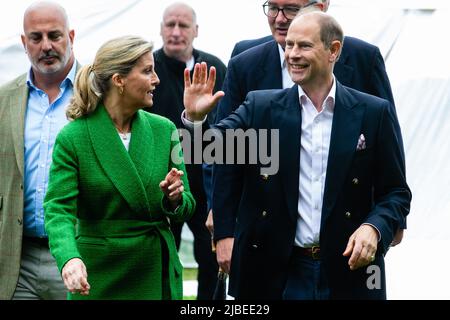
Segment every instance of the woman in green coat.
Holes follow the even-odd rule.
[[[182,221],[189,219],[194,211],[195,203],[188,186],[177,132],[174,124],[165,118],[145,112],[139,109],[153,106],[152,93],[159,81],[155,72],[151,44],[138,37],[121,37],[105,43],[97,52],[94,63],[83,67],[77,76],[74,97],[67,111],[68,118],[73,120],[59,134],[55,143],[48,190],[45,200],[45,226],[48,233],[51,251],[56,260],[69,294],[68,299],[182,299],[182,266],[179,259],[167,219]]]

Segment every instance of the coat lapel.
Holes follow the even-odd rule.
[[[337,198],[341,191],[345,179],[347,175],[355,152],[358,139],[361,133],[362,120],[365,112],[365,107],[361,106],[339,82],[337,82],[336,99],[332,127],[325,186],[322,213],[321,225],[323,226],[334,206]]]
[[[271,110],[272,114],[273,128],[279,128],[280,138],[279,144],[280,152],[280,172],[289,214],[293,221],[297,221],[298,213],[299,181],[300,148],[301,128],[301,116],[298,90],[298,86],[296,85],[287,91],[287,93],[283,98],[278,101],[272,101]]]
[[[23,178],[24,174],[24,136],[25,114],[27,102],[28,94],[29,90],[26,84],[26,75],[25,75],[17,80],[17,88],[15,92],[10,95],[11,117],[11,123],[14,124],[12,134],[14,145],[17,163],[20,172]]]
[[[139,171],[119,137],[112,121],[109,115],[103,105],[99,105],[96,111],[87,118],[87,122],[88,132],[93,146],[94,152],[98,159],[101,166],[114,185],[133,210],[138,213],[148,212],[148,200],[143,183],[140,177]],[[138,136],[137,140],[141,139],[137,129],[141,126],[140,121],[143,120],[138,117],[138,121],[133,120],[131,136],[131,143],[136,145],[133,141],[135,135]],[[138,123],[137,128],[134,123]],[[130,149],[134,147],[130,144]]]
[[[147,189],[151,182],[154,165],[151,165],[155,162],[154,143],[154,137],[152,128],[150,123],[143,113],[145,111],[138,111],[133,122],[132,133],[129,150],[129,155],[136,168],[137,171],[145,189]]]
[[[283,87],[282,85],[281,68],[279,55],[278,46],[274,40],[265,44],[264,53],[260,55],[266,58],[261,61],[261,66],[259,74],[254,78],[258,79],[258,85],[256,86],[259,90],[264,89],[280,89]]]

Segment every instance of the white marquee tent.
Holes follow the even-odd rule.
[[[450,299],[450,276],[445,269],[450,262],[450,231],[450,162],[450,143],[446,142],[450,135],[450,60],[447,56],[449,47],[446,35],[450,29],[450,5],[449,1],[413,0],[370,1],[366,0],[331,0],[330,12],[341,22],[347,35],[355,36],[379,46],[384,56],[395,99],[405,145],[408,182],[413,193],[413,202],[404,241],[400,246],[392,248],[386,258],[389,299]],[[90,62],[99,46],[105,41],[118,35],[135,34],[154,41],[156,49],[160,47],[159,25],[163,8],[173,1],[163,0],[158,1],[130,0],[125,1],[109,0],[71,1],[59,0],[66,9],[76,33],[74,49],[80,63]],[[261,8],[263,1],[219,0],[185,0],[197,10],[200,37],[194,42],[197,48],[213,53],[227,63],[233,45],[238,40],[255,38],[269,34],[269,29]],[[26,71],[29,64],[20,42],[23,10],[33,1],[18,0],[8,4],[9,8],[0,12],[0,84]]]

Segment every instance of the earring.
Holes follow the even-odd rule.
[[[119,91],[120,95],[123,95],[124,89],[123,87],[119,87]]]

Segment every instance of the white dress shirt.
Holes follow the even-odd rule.
[[[186,62],[186,67],[191,71],[192,71],[195,65],[195,60],[194,56],[190,56],[192,57]]]
[[[294,83],[291,78],[287,69],[287,67],[285,59],[285,53],[283,48],[278,43],[278,47],[280,56],[280,60],[282,75],[282,83],[283,89],[290,88],[294,85]]]
[[[126,150],[129,151],[129,146],[131,138],[131,132],[125,133],[120,133],[118,132],[120,138]]]
[[[301,129],[301,133],[299,189],[297,231],[296,232],[295,245],[302,247],[309,247],[319,244],[322,208],[328,158],[333,116],[335,103],[336,85],[335,79],[333,79],[333,84],[331,89],[324,101],[321,112],[318,112],[309,98],[304,92],[300,86],[298,87],[300,99],[302,120]]]
[[[47,237],[44,225],[44,210],[43,205],[45,196],[48,186],[48,180],[49,172],[52,160],[52,153],[56,137],[59,132],[68,122],[65,112],[73,95],[73,84],[75,79],[77,63],[75,61],[72,67],[68,74],[59,86],[60,90],[56,99],[51,104],[47,94],[35,85],[33,73],[31,69],[28,72],[26,83],[29,90],[25,114],[24,143],[24,220],[23,231],[25,236],[43,238]]]

